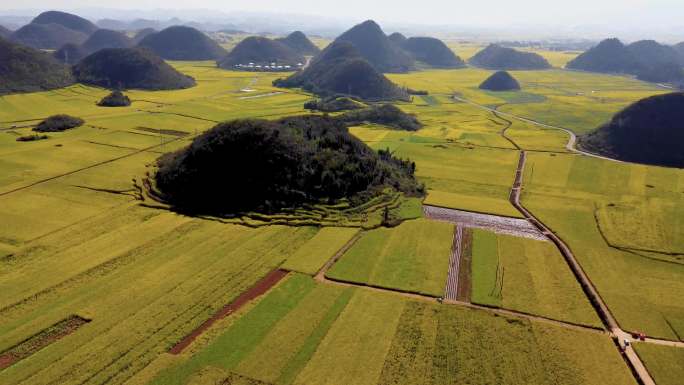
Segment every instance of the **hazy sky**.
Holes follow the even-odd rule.
[[[578,25],[598,25],[608,23],[635,23],[642,27],[682,26],[684,22],[684,0],[475,0],[339,0],[335,1],[323,0],[138,0],[0,0],[0,10],[29,9],[70,9],[100,7],[126,9],[152,9],[156,8],[173,9],[213,9],[227,12],[236,11],[263,11],[313,15],[325,15],[348,19],[363,19],[372,18],[387,22],[407,22],[425,24],[442,24],[481,25],[491,26],[500,24],[517,25],[528,23],[551,25],[569,24]]]

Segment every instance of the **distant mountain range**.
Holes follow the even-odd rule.
[[[661,44],[652,40],[646,40],[638,41],[628,45],[623,44],[620,40],[613,38],[604,40],[594,47],[580,55],[575,59],[567,64],[566,68],[594,72],[636,75],[641,80],[666,83],[671,82],[684,82],[684,42],[673,47]]]

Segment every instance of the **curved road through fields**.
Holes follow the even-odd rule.
[[[579,154],[605,160],[616,162],[623,162],[619,160],[595,154],[581,150],[576,147],[577,141],[577,136],[572,130],[557,126],[550,125],[509,113],[499,111],[497,108],[492,108],[454,95],[452,99],[472,105],[489,112],[500,118],[503,117],[513,119],[540,127],[545,128],[560,130],[568,134],[569,138],[566,148],[569,151]],[[508,138],[504,134],[504,138]]]

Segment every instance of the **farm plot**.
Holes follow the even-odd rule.
[[[642,248],[653,247],[653,239],[682,239],[670,231],[677,229],[678,224],[663,210],[650,211],[634,210],[625,214],[609,213],[621,217],[621,223],[597,223],[596,210],[614,203],[612,210],[639,200],[647,206],[676,207],[681,205],[684,173],[680,170],[619,163],[584,157],[566,155],[530,154],[525,171],[523,204],[566,241],[624,330],[640,330],[650,335],[677,340],[684,334],[684,310],[679,293],[684,292],[684,265],[670,256],[656,253],[643,253],[611,247],[605,240],[630,239],[629,247]],[[674,247],[664,242],[660,248]],[[659,226],[645,226],[655,221]],[[667,229],[660,235],[659,228]],[[644,233],[635,235],[635,229]],[[606,231],[607,239],[600,232]]]
[[[408,221],[395,228],[389,229],[383,228],[369,231],[360,238],[325,275],[329,278],[342,281],[353,282],[417,293],[439,297],[443,295],[448,269],[455,226],[449,224],[425,220]]]
[[[50,235],[15,254],[10,263],[3,266],[1,276],[2,303],[0,313],[1,352],[72,314],[92,320],[77,331],[0,372],[0,382],[16,384],[45,384],[57,382],[102,383],[123,383],[241,293],[284,261],[291,251],[309,240],[315,232],[305,228],[271,227],[254,229],[183,217],[167,212],[131,207],[107,213]],[[27,282],[26,275],[34,278]]]
[[[150,384],[181,384],[221,382],[229,378],[248,379],[253,384],[337,384],[341,383],[368,384],[451,384],[459,382],[509,384],[634,384],[632,377],[607,336],[596,333],[563,329],[541,323],[492,315],[481,311],[408,300],[398,296],[359,289],[338,287],[315,282],[310,278],[295,274],[271,292],[248,313],[237,319],[220,335],[180,361],[158,363],[162,368]]]
[[[684,375],[684,349],[666,346],[661,346],[652,344],[640,343],[633,344],[633,346],[640,357],[647,367],[649,372],[657,383],[659,385],[673,385],[680,384]]]
[[[474,230],[472,250],[472,302],[485,305],[504,308],[578,324],[600,327],[601,323],[561,255],[552,243],[495,234],[481,230]]]
[[[329,259],[357,234],[359,230],[355,228],[344,228],[324,227],[313,238],[304,244],[288,258],[281,268],[302,273],[313,275],[317,273]]]

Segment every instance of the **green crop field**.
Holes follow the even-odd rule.
[[[325,276],[339,280],[360,283],[441,297],[444,293],[454,229],[454,225],[426,220],[417,220],[404,223],[393,229],[378,229],[367,232],[341,258]]]
[[[684,172],[679,170],[620,163],[571,155],[531,154],[525,172],[524,204],[553,229],[569,244],[622,327],[626,329],[643,331],[651,335],[674,339],[684,334],[684,309],[679,293],[684,292],[684,265],[680,257],[664,254],[680,248],[681,232],[681,216],[676,216],[684,203]],[[655,242],[660,242],[650,253],[637,250],[654,248]],[[654,206],[656,210],[644,211],[644,207]],[[624,211],[625,207],[634,207],[627,215]]]
[[[490,306],[506,308],[559,320],[563,320],[574,323],[600,327],[601,323],[561,255],[552,243],[495,234],[481,230],[475,230],[473,235],[472,256],[472,302]]]
[[[182,356],[170,362],[162,362],[150,384],[208,384],[228,378],[248,378],[257,383],[286,384],[334,384],[345,383],[366,384],[448,384],[460,379],[474,383],[518,384],[522,381],[529,384],[598,384],[607,382],[617,384],[633,384],[629,373],[607,337],[591,332],[565,330],[539,323],[490,315],[483,312],[408,300],[398,296],[314,283],[310,278],[295,275],[284,282],[248,313],[238,319],[222,334],[205,346],[198,346],[195,353]],[[587,350],[590,354],[576,354]]]
[[[393,228],[359,229],[382,220],[378,211],[360,213],[349,223],[334,222],[329,207],[322,204],[297,211],[298,220],[277,222],[277,215],[232,222],[181,215],[159,207],[139,192],[139,183],[160,155],[186,147],[195,136],[225,120],[240,118],[275,118],[305,113],[302,105],[313,96],[300,90],[274,88],[272,81],[287,74],[221,71],[211,62],[171,62],[174,67],[198,80],[195,88],[173,91],[127,91],[134,104],[120,109],[95,106],[109,91],[81,85],[45,92],[0,96],[0,369],[0,384],[213,384],[226,380],[234,384],[447,384],[634,384],[633,377],[606,334],[458,307],[324,281],[311,278],[350,241],[356,241],[327,273],[330,278],[439,297],[443,294],[455,226],[417,218]],[[519,156],[516,146],[529,151],[521,202],[568,243],[622,328],[675,340],[684,335],[684,171],[612,162],[570,154],[567,133],[491,113],[485,107],[582,132],[596,127],[630,102],[665,90],[630,78],[565,71],[513,71],[523,87],[522,93],[487,93],[476,88],[492,71],[469,68],[457,70],[429,70],[387,75],[400,85],[431,93],[396,105],[419,118],[424,128],[411,133],[377,125],[354,126],[350,131],[374,149],[387,149],[416,163],[416,175],[428,190],[424,204],[521,218],[508,199]],[[577,324],[597,326],[599,322],[560,254],[551,244],[476,231],[472,263],[473,301]],[[289,276],[261,298],[216,323],[181,355],[169,355],[167,350],[274,269],[291,270]],[[680,379],[680,351],[638,344],[636,348],[660,385]],[[84,118],[85,125],[33,142],[17,142],[41,120],[59,112]],[[3,369],[2,354],[25,348],[68,319],[91,321]],[[421,200],[392,197],[393,211],[404,219],[421,217]],[[575,54],[541,52],[558,68]],[[462,58],[473,56],[480,44],[453,44]],[[503,280],[497,281],[497,265],[505,268]],[[456,101],[454,94],[476,104]],[[383,207],[375,200],[368,207]]]
[[[304,244],[294,253],[287,259],[283,266],[284,269],[313,275],[319,271],[327,261],[358,233],[358,229],[354,228],[341,228],[327,227],[321,229],[313,238]]]
[[[655,381],[660,385],[675,385],[681,383],[684,373],[684,350],[680,348],[640,343],[634,344],[637,353],[647,366]]]

